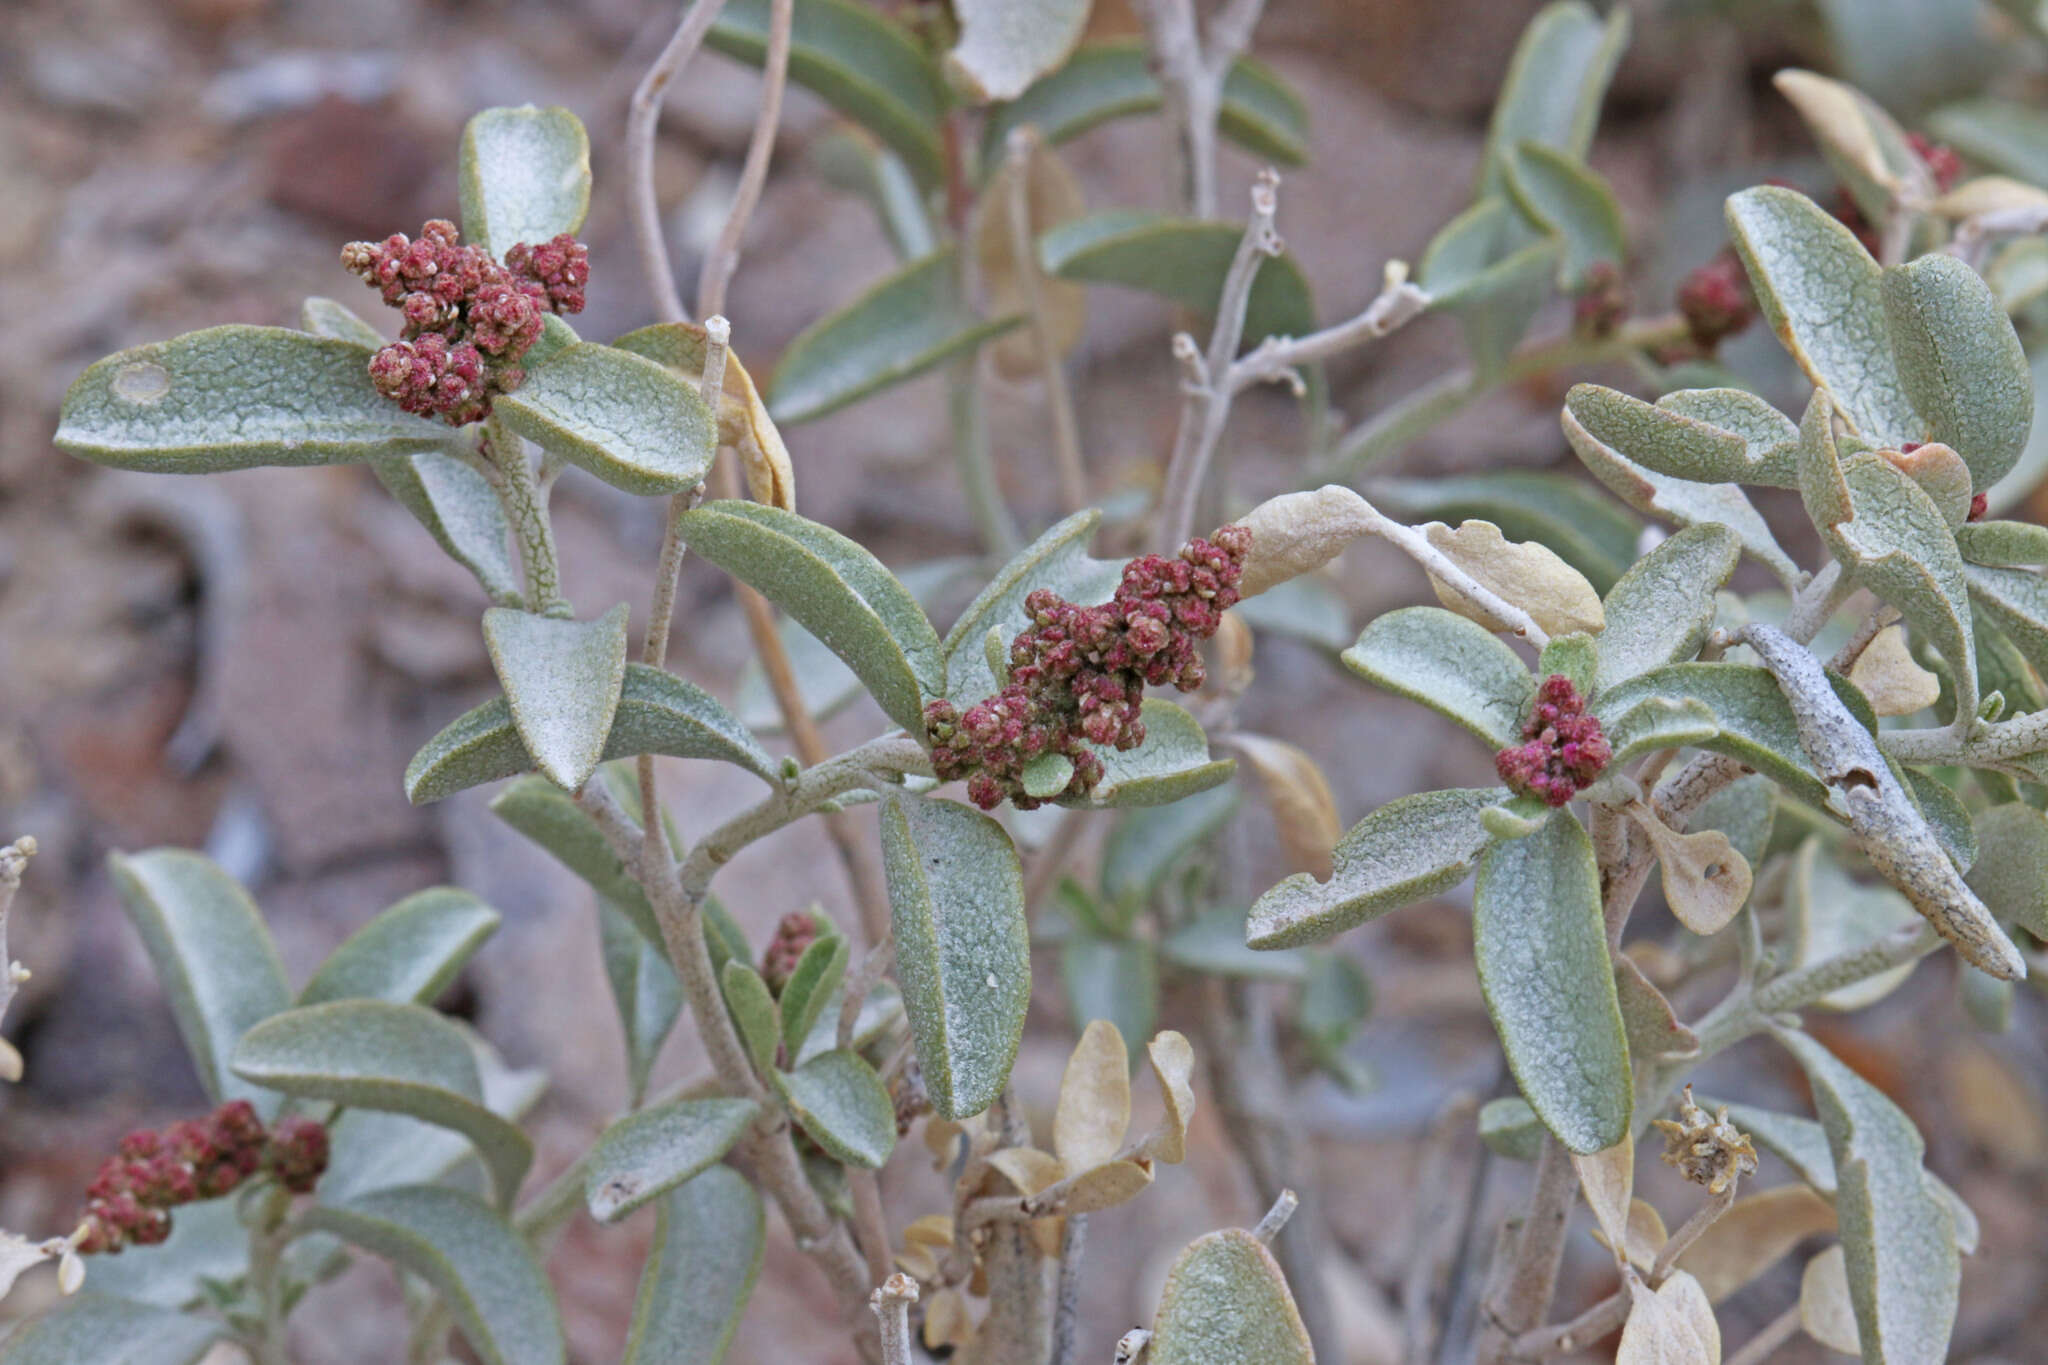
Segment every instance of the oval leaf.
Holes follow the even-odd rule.
[[[1211,758],[1205,732],[1192,715],[1182,707],[1159,698],[1146,698],[1140,707],[1147,738],[1133,750],[1096,749],[1105,773],[1088,798],[1065,800],[1061,804],[1077,808],[1139,807],[1169,804],[1227,782],[1235,769],[1235,760]]]
[[[1054,1153],[1066,1171],[1078,1173],[1114,1160],[1121,1149],[1130,1118],[1129,1056],[1125,1041],[1114,1023],[1105,1019],[1090,1020],[1066,1064],[1060,1087],[1054,1122]]]
[[[206,1094],[213,1100],[249,1099],[267,1112],[273,1105],[261,1089],[237,1078],[228,1063],[245,1031],[290,1005],[291,993],[282,963],[260,912],[244,890],[210,859],[184,850],[160,849],[134,855],[110,854],[109,869],[124,910],[140,935]]]
[[[387,339],[352,310],[337,301],[310,295],[301,306],[301,329],[314,335],[348,342],[374,350],[386,344]]]
[[[1341,658],[1349,669],[1380,687],[1435,709],[1498,749],[1519,737],[1525,711],[1535,693],[1537,684],[1518,654],[1486,628],[1441,608],[1409,607],[1387,613],[1373,621]]]
[[[663,936],[643,891],[628,873],[593,822],[560,787],[537,777],[516,781],[492,799],[491,810],[589,884],[628,919],[652,947],[666,955]]]
[[[526,106],[487,109],[470,118],[461,140],[459,182],[462,225],[465,234],[501,259],[515,243],[538,245],[562,233],[573,233],[581,227],[589,205],[591,178],[588,137],[581,122],[567,108]]]
[[[954,13],[961,29],[958,41],[945,60],[943,69],[950,84],[971,102],[979,104],[1015,99],[1043,74],[1060,67],[1081,39],[1089,21],[1090,0],[959,0]]]
[[[871,1170],[880,1168],[888,1159],[896,1140],[896,1116],[887,1088],[871,1065],[852,1050],[835,1049],[820,1055],[789,1072],[773,1071],[770,1075],[781,1096],[804,1131],[838,1161]]]
[[[513,723],[523,744],[542,774],[568,791],[580,790],[602,759],[623,686],[627,648],[627,608],[623,602],[595,621],[583,622],[545,617],[507,608],[494,608],[484,613],[483,634],[496,674],[504,687]]]
[[[718,414],[718,440],[738,451],[747,480],[749,494],[755,501],[795,511],[794,470],[790,455],[748,371],[735,351],[728,350]],[[642,355],[675,371],[700,392],[707,339],[701,323],[679,322],[644,326],[613,341],[613,347]]]
[[[516,391],[495,398],[492,412],[514,431],[627,493],[651,495],[681,492],[703,481],[715,451],[717,430],[709,408],[697,390],[668,369],[644,357],[599,344],[579,341],[563,346],[529,368],[525,381]]]
[[[1735,568],[1741,549],[1739,540],[1727,527],[1711,523],[1688,527],[1667,538],[1625,574],[1605,599],[1606,626],[1596,639],[1599,660],[1593,686],[1601,691],[1658,667],[1693,658],[1713,622],[1717,594]]]
[[[828,1004],[835,999],[844,977],[851,949],[842,935],[822,934],[807,947],[781,990],[778,1001],[783,1036],[793,1048],[799,1048],[808,1037]]]
[[[313,1208],[303,1218],[307,1229],[330,1233],[426,1280],[450,1309],[468,1343],[486,1365],[562,1365],[566,1358],[562,1329],[551,1288],[532,1249],[501,1216],[470,1194],[448,1187],[415,1185],[374,1192],[339,1206]]]
[[[409,896],[379,914],[336,949],[309,979],[296,1000],[302,1007],[350,997],[425,1004],[433,1000],[502,921],[498,913],[474,895],[453,887],[434,887]]]
[[[648,942],[624,912],[600,898],[599,925],[604,966],[625,1039],[631,1095],[636,1104],[644,1096],[653,1064],[680,1013],[683,1004],[680,984],[663,951]]]
[[[1584,283],[1593,265],[1604,263],[1619,268],[1626,246],[1620,207],[1605,180],[1574,157],[1538,142],[1524,142],[1511,149],[1505,163],[1506,189],[1518,208],[1539,228],[1563,241],[1564,253],[1559,272],[1559,287],[1573,290]]]
[[[1120,285],[1157,294],[1206,317],[1214,316],[1226,271],[1244,231],[1240,224],[1178,219],[1136,210],[1113,210],[1077,219],[1044,235],[1039,246],[1045,269],[1063,279]],[[1270,335],[1301,336],[1314,331],[1316,323],[1309,285],[1292,256],[1282,255],[1264,260],[1251,288],[1242,337],[1247,348]]]
[[[449,436],[447,427],[405,414],[375,391],[368,376],[369,348],[283,328],[231,325],[201,330],[116,353],[91,365],[66,393],[54,442],[68,453],[113,467],[164,473],[209,473],[266,465],[303,466],[358,461],[438,448]]]
[[[495,606],[518,606],[522,600],[519,577],[508,548],[508,526],[501,502],[482,474],[461,460],[438,450],[414,454],[379,457],[370,461],[371,470],[395,499],[417,518],[447,554],[475,576]]]
[[[2022,926],[2037,937],[2048,941],[2048,818],[2026,804],[2014,803],[1987,810],[1976,817],[1975,827],[1980,853],[1966,880],[1998,919]]]
[[[461,1028],[444,1017],[419,1005],[375,1000],[342,1000],[289,1010],[250,1030],[234,1053],[234,1070],[242,1078],[288,1095],[409,1116],[462,1133],[472,1141],[491,1172],[500,1204],[508,1207],[531,1162],[532,1144],[523,1132],[485,1106],[475,1055]]]
[[[1491,845],[1480,858],[1474,904],[1475,951],[1482,990],[1520,1090],[1555,1135],[1574,1153],[1589,1154],[1613,1145],[1626,1133],[1633,1103],[1628,1051],[1602,916],[1600,877],[1590,838],[1572,814],[1558,810],[1532,836]]]
[[[1618,9],[1603,22],[1590,5],[1577,0],[1548,4],[1532,19],[1519,40],[1492,113],[1478,188],[1481,197],[1502,191],[1507,157],[1513,148],[1528,140],[1556,149],[1573,160],[1582,160],[1589,149],[1607,87],[1628,37],[1629,12]]]
[[[1312,1365],[1314,1352],[1281,1270],[1264,1244],[1244,1229],[1227,1229],[1205,1235],[1189,1245],[1170,1269],[1160,1298],[1148,1360],[1154,1365]]]
[[[693,1178],[719,1160],[744,1135],[761,1110],[754,1100],[733,1098],[687,1099],[628,1115],[609,1126],[593,1144],[585,1170],[584,1190],[591,1217],[609,1224]]]
[[[7,1365],[77,1365],[81,1362],[116,1362],[120,1365],[197,1365],[227,1329],[216,1321],[87,1290],[71,1297],[17,1327],[0,1345],[0,1361]]]
[[[717,1365],[728,1351],[761,1265],[765,1244],[765,1221],[762,1200],[745,1178],[729,1168],[715,1165],[673,1191],[658,1206],[656,1229],[636,1297],[631,1328],[621,1365],[668,1365],[672,1362]]]
[[[1567,393],[1566,408],[1592,437],[1638,464],[1668,477],[1709,484],[1735,482],[1796,488],[1798,427],[1766,404],[1739,390],[1688,390],[1671,394],[1654,405],[1597,384],[1577,384]]]
[[[2026,444],[2035,410],[2029,361],[2005,312],[1979,274],[1959,258],[1938,252],[1883,271],[1882,298],[1900,381],[1925,424],[1923,439],[1941,442],[1955,449],[1969,466],[1975,491],[1987,490],[2013,468]]]
[[[961,1118],[985,1109],[1000,1094],[1017,1053],[1030,994],[1031,975],[1021,867],[1015,849],[1000,824],[970,808],[950,801],[892,799],[882,811],[882,843],[896,939],[897,975],[924,1077],[936,1111],[944,1118]]]

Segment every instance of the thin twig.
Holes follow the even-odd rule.
[[[1403,1358],[1412,1365],[1420,1365],[1433,1358],[1437,1324],[1433,1301],[1445,1262],[1466,1221],[1466,1202],[1474,1193],[1470,1179],[1453,1177],[1474,1128],[1473,1117],[1479,1101],[1469,1090],[1454,1092],[1431,1125],[1419,1160],[1413,1187],[1418,1193],[1407,1255],[1407,1272],[1402,1282]]]
[[[1257,383],[1287,381],[1299,386],[1295,372],[1300,366],[1316,363],[1386,336],[1425,312],[1431,301],[1429,295],[1407,281],[1405,263],[1389,262],[1381,292],[1355,318],[1300,338],[1272,335],[1230,365],[1226,382],[1233,394]]]
[[[1270,1245],[1293,1216],[1299,1205],[1299,1198],[1291,1188],[1282,1190],[1272,1205],[1252,1230],[1253,1236],[1262,1243]]]
[[[696,299],[700,317],[723,312],[727,287],[738,264],[742,239],[765,184],[780,119],[791,41],[794,0],[772,0],[761,103],[730,212],[712,249],[701,265]]]
[[[1215,216],[1217,200],[1216,135],[1223,86],[1231,67],[1248,46],[1265,0],[1230,0],[1212,19],[1206,44],[1200,31],[1193,0],[1150,0],[1141,7],[1150,43],[1151,63],[1163,89],[1168,119],[1177,131],[1183,197],[1192,216],[1205,219]]]
[[[870,1297],[870,1306],[880,1325],[883,1365],[912,1365],[911,1338],[908,1316],[908,1308],[919,1300],[919,1292],[916,1280],[900,1272],[889,1275]]]
[[[1724,1365],[1762,1365],[1802,1328],[1801,1306],[1796,1302],[1763,1328],[1739,1350],[1725,1358]]]
[[[846,1049],[853,1045],[856,1026],[866,1001],[894,961],[895,943],[892,931],[867,949],[858,968],[844,979],[843,998],[836,1029],[836,1047]]]
[[[1052,1353],[1048,1365],[1077,1365],[1077,1351],[1081,1278],[1080,1271],[1086,1247],[1087,1215],[1078,1213],[1067,1216],[1063,1235],[1053,1329]]]
[[[1570,1155],[1556,1138],[1546,1135],[1537,1161],[1535,1182],[1528,1207],[1508,1244],[1512,1254],[1494,1300],[1481,1306],[1488,1318],[1478,1344],[1479,1365],[1494,1365],[1510,1357],[1515,1339],[1538,1324],[1546,1314],[1554,1291],[1568,1221],[1577,1198],[1578,1182]]]
[[[8,944],[9,915],[27,865],[38,851],[37,840],[31,836],[23,836],[10,844],[0,848],[0,1017],[4,1017],[7,1008],[21,983],[29,979],[28,969],[10,958]]]
[[[1063,362],[1052,330],[1031,215],[1030,192],[1031,164],[1040,140],[1034,127],[1026,124],[1010,131],[1006,144],[1008,187],[1006,211],[1012,265],[1024,303],[1052,419],[1057,472],[1064,512],[1071,514],[1088,505],[1089,496],[1078,427]]]
[[[722,11],[727,0],[695,0],[686,9],[673,36],[636,87],[629,108],[624,139],[629,201],[636,244],[660,322],[678,322],[686,318],[667,250],[654,183],[654,149],[663,96],[670,81],[697,50]]]
[[[871,1279],[887,1280],[891,1269],[891,1240],[881,1196],[877,1171],[847,1164],[843,1166],[853,1206],[859,1242]]]

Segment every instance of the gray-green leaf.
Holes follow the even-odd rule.
[[[571,792],[580,789],[601,762],[623,687],[627,648],[627,606],[621,603],[595,621],[585,622],[545,617],[507,608],[492,608],[483,615],[483,634],[495,670],[504,690],[517,734],[542,774]]]
[[[2048,939],[2048,818],[2026,804],[2012,803],[1992,808],[1978,815],[1974,821],[1980,853],[1966,880],[1997,918],[2024,927],[2037,938]]]
[[[878,1169],[887,1161],[896,1141],[896,1119],[888,1091],[873,1067],[854,1051],[837,1049],[824,1053],[787,1072],[769,1073],[792,1114],[808,1135],[837,1160],[867,1169]]]
[[[1629,1055],[1602,915],[1600,873],[1589,836],[1571,813],[1557,810],[1535,835],[1492,844],[1480,858],[1475,893],[1474,936],[1480,984],[1518,1086],[1549,1129],[1573,1152],[1590,1155],[1625,1137],[1633,1105]]]
[[[394,498],[418,519],[444,551],[476,577],[495,606],[519,606],[522,599],[519,577],[508,548],[508,524],[496,493],[476,469],[443,451],[426,451],[408,455],[381,456],[370,461],[373,473]]]
[[[1311,1365],[1315,1358],[1309,1338],[1279,1265],[1263,1244],[1248,1231],[1232,1228],[1207,1234],[1188,1245],[1169,1271],[1155,1318],[1148,1360],[1153,1365]]]
[[[1071,1018],[1078,1032],[1095,1019],[1105,1019],[1117,1026],[1135,1063],[1139,1049],[1156,1029],[1159,998],[1158,953],[1151,940],[1110,938],[1079,930],[1070,934],[1061,945],[1061,981]]]
[[[1480,821],[1481,812],[1507,798],[1502,788],[1425,792],[1398,798],[1359,821],[1334,847],[1332,876],[1324,883],[1305,873],[1294,874],[1265,892],[1254,904],[1246,924],[1246,941],[1256,949],[1272,949],[1319,941],[1417,900],[1446,891],[1468,875],[1491,840]]]
[[[1148,904],[1155,893],[1190,853],[1214,836],[1237,806],[1237,792],[1226,784],[1168,806],[1136,809],[1120,817],[1105,849],[1101,874],[1102,890],[1119,912],[1129,915]],[[1126,919],[1118,927],[1129,927]]]
[[[1510,150],[1505,164],[1506,189],[1518,209],[1544,231],[1559,238],[1565,246],[1557,283],[1566,290],[1580,287],[1595,264],[1621,265],[1626,245],[1620,207],[1604,179],[1573,156],[1538,142],[1525,141]]]
[[[581,122],[565,108],[528,106],[489,108],[470,118],[461,139],[459,181],[462,227],[467,236],[501,259],[510,247],[519,243],[538,245],[562,233],[574,233],[582,224],[589,205],[591,178],[588,137]]]
[[[0,1345],[0,1365],[165,1365],[197,1365],[227,1329],[220,1322],[87,1290],[63,1301],[16,1328]]]
[[[720,970],[721,990],[741,1041],[756,1070],[765,1076],[775,1072],[777,1054],[783,1042],[779,1011],[773,995],[760,973],[747,963],[729,959]]]
[[[808,1037],[828,1004],[836,999],[846,971],[851,950],[845,937],[835,932],[820,934],[804,951],[783,987],[778,1000],[783,1034],[794,1054]]]
[[[1040,240],[1041,263],[1048,272],[1066,280],[1120,285],[1159,295],[1206,317],[1214,316],[1226,271],[1244,231],[1241,224],[1180,219],[1137,210],[1109,210],[1069,221],[1045,233]],[[1250,292],[1241,339],[1249,347],[1269,335],[1300,336],[1315,330],[1315,314],[1308,282],[1291,256],[1283,255],[1264,260]]]
[[[671,370],[640,355],[599,344],[581,341],[565,345],[530,367],[521,387],[494,400],[493,413],[514,431],[629,494],[670,494],[688,489],[703,480],[715,451],[715,421],[697,389]]]
[[[1900,381],[1926,426],[1920,438],[1949,444],[1969,466],[1975,491],[1985,491],[2013,468],[2026,444],[2034,414],[2033,386],[2027,358],[2007,314],[1978,273],[1956,256],[1934,253],[1883,271],[1882,298]]]
[[[1022,603],[1031,592],[1044,587],[1079,605],[1095,605],[1111,596],[1121,576],[1122,562],[1094,558],[1086,551],[1102,515],[1095,509],[1083,509],[1055,524],[1007,563],[974,598],[947,633],[942,644],[946,674],[945,696],[965,708],[1000,689],[986,659],[985,641],[990,630],[997,630],[1005,652],[1014,636],[1030,622]]]
[[[660,950],[665,942],[646,896],[608,845],[601,831],[560,787],[534,776],[510,784],[491,801],[491,810],[593,887],[601,898],[618,908],[653,947]]]
[[[523,1131],[485,1106],[476,1057],[459,1026],[422,1005],[377,1000],[338,1000],[279,1013],[245,1034],[233,1057],[234,1072],[247,1080],[294,1097],[329,1101],[347,1106],[403,1114],[462,1133],[474,1143],[490,1171],[500,1205],[509,1206],[530,1164],[533,1148]]]
[[[553,1293],[534,1252],[504,1218],[473,1196],[448,1187],[417,1185],[372,1192],[340,1206],[315,1208],[304,1215],[304,1227],[332,1234],[426,1280],[450,1309],[468,1343],[486,1365],[563,1365],[567,1355]]]
[[[759,1271],[765,1246],[763,1201],[746,1179],[726,1166],[713,1166],[673,1191],[658,1206],[656,1229],[637,1291],[631,1327],[621,1365],[719,1364],[730,1345]]]
[[[1604,23],[1589,5],[1576,0],[1546,5],[1523,31],[1493,110],[1476,196],[1498,194],[1504,187],[1507,160],[1514,147],[1532,140],[1581,161],[1590,147],[1605,93],[1628,37],[1629,12],[1616,9]]]
[[[1753,395],[1730,389],[1680,391],[1653,405],[1597,384],[1579,384],[1567,392],[1566,409],[1592,437],[1647,469],[1672,478],[1711,484],[1744,483],[1797,487],[1797,427]],[[1727,425],[1739,421],[1752,430]]]
[[[1546,1134],[1543,1124],[1529,1104],[1518,1096],[1505,1096],[1488,1101],[1481,1109],[1477,1118],[1478,1133],[1485,1145],[1498,1156],[1517,1161],[1534,1161],[1540,1153]]]
[[[1593,686],[1600,691],[1657,667],[1689,659],[1696,653],[1714,619],[1717,593],[1734,570],[1742,548],[1734,532],[1721,524],[1707,523],[1682,529],[1665,540],[1627,572],[1603,601],[1607,624],[1596,638],[1598,665]]]
[[[311,1005],[344,998],[368,998],[425,1004],[433,1000],[502,921],[498,913],[471,893],[452,887],[435,887],[413,894],[386,909],[343,942],[315,972],[298,995],[298,1005]]]
[[[937,1113],[957,1119],[982,1111],[1000,1094],[1016,1055],[1029,1002],[1031,978],[1021,865],[1007,834],[994,820],[956,802],[893,798],[882,811],[882,842],[895,931],[898,978],[924,1078]]]
[[[607,1127],[592,1146],[584,1178],[585,1197],[592,1217],[602,1223],[611,1223],[699,1174],[718,1160],[746,1133],[760,1111],[754,1100],[739,1098],[687,1099],[630,1114]]]
[[[110,854],[108,867],[125,911],[142,939],[204,1090],[214,1100],[249,1099],[267,1112],[273,1103],[260,1089],[236,1077],[228,1063],[245,1031],[290,1005],[291,992],[281,960],[259,910],[243,889],[215,864],[198,853],[162,848],[135,855]]]
[[[340,463],[435,449],[447,440],[448,428],[404,413],[376,392],[368,377],[369,348],[283,328],[228,324],[121,351],[90,366],[66,393],[54,441],[65,452],[114,467],[165,473],[209,473],[266,465],[300,466]]]
[[[310,295],[301,306],[301,329],[314,335],[348,342],[374,350],[386,344],[386,338],[352,310],[335,300]]]
[[[1211,758],[1206,734],[1190,712],[1167,700],[1148,697],[1142,703],[1141,718],[1146,728],[1146,740],[1133,750],[1096,749],[1105,771],[1089,798],[1065,800],[1062,804],[1078,808],[1141,807],[1171,804],[1224,783],[1236,769],[1234,758]]]
[[[1498,749],[1512,743],[1520,734],[1524,713],[1537,688],[1528,668],[1508,645],[1483,626],[1439,607],[1409,607],[1390,612],[1373,621],[1341,658],[1349,669],[1384,689],[1431,707]]]
[[[1262,951],[1247,944],[1247,919],[1245,913],[1226,903],[1189,917],[1161,940],[1158,953],[1165,960],[1184,969],[1213,975],[1300,981],[1308,968],[1303,954],[1290,951]]]
[[[653,1062],[681,1012],[682,1000],[680,985],[664,953],[646,940],[626,913],[601,897],[599,901],[599,928],[604,965],[625,1040],[631,1093],[636,1104],[645,1093]]]

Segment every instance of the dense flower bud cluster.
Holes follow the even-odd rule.
[[[763,952],[760,971],[765,983],[779,997],[804,953],[818,937],[819,927],[815,917],[808,912],[799,911],[786,914],[779,922],[775,934]]]
[[[1687,324],[1692,341],[1701,351],[1712,352],[1721,341],[1746,329],[1755,315],[1755,305],[1745,270],[1733,250],[1725,248],[1711,260],[1689,272],[1678,288],[1674,303]]]
[[[1182,691],[1195,691],[1206,678],[1197,643],[1212,636],[1235,601],[1252,534],[1244,527],[1228,526],[1184,546],[1177,556],[1147,555],[1129,561],[1113,599],[1098,606],[1076,606],[1046,588],[1032,592],[1024,602],[1032,623],[1011,642],[1008,685],[961,713],[951,702],[935,701],[926,707],[927,739],[940,780],[967,779],[970,799],[986,810],[1007,798],[1027,811],[1043,803],[1025,792],[1024,769],[1046,754],[1064,756],[1074,768],[1065,789],[1048,799],[1086,796],[1105,771],[1093,747],[1130,750],[1145,739],[1141,710],[1144,687],[1172,684]]]
[[[1619,267],[1612,261],[1598,261],[1589,266],[1573,298],[1573,332],[1582,337],[1603,338],[1612,334],[1627,316],[1629,305],[1628,289]]]
[[[171,1234],[171,1209],[183,1204],[225,1196],[255,1174],[266,1170],[295,1194],[310,1191],[328,1164],[328,1138],[325,1126],[305,1118],[287,1118],[268,1131],[248,1101],[232,1101],[202,1119],[182,1120],[161,1132],[142,1130],[124,1136],[115,1155],[104,1162],[89,1187],[82,1219],[84,1235],[77,1248],[82,1253],[116,1253],[127,1245],[158,1245]]]
[[[408,412],[463,424],[486,416],[493,395],[514,390],[525,378],[518,361],[542,335],[544,314],[581,312],[589,273],[587,247],[565,233],[537,246],[521,243],[509,248],[502,266],[481,246],[459,244],[459,231],[447,220],[430,220],[417,240],[396,233],[381,243],[353,242],[343,248],[340,260],[405,317],[400,340],[377,352],[369,371],[378,390]]]
[[[1596,717],[1584,713],[1584,702],[1573,682],[1555,673],[1543,681],[1523,731],[1524,744],[1503,749],[1496,756],[1496,770],[1502,781],[1518,794],[1538,799],[1553,807],[1561,807],[1598,778],[1613,754]]]

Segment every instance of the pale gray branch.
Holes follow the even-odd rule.
[[[701,265],[696,300],[700,317],[724,312],[726,289],[738,264],[741,242],[765,183],[780,119],[791,41],[794,0],[772,0],[761,102],[731,209],[714,245]]]
[[[634,91],[627,119],[625,138],[629,204],[638,252],[659,320],[666,322],[682,321],[687,316],[680,299],[663,232],[653,178],[654,146],[662,99],[669,82],[696,51],[722,11],[727,0],[696,0],[686,9],[676,31]]]

